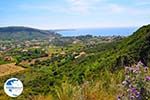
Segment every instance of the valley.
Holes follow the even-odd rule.
[[[14,99],[19,100],[116,100],[117,96],[121,91],[119,87],[122,82],[125,78],[124,74],[126,74],[124,70],[125,66],[131,66],[137,64],[140,60],[144,66],[150,66],[150,25],[142,27],[135,32],[130,36],[126,37],[120,36],[94,36],[88,35],[82,36],[64,37],[54,32],[46,36],[40,35],[44,33],[36,29],[32,30],[25,28],[8,28],[0,29],[0,32],[9,33],[10,29],[12,33],[12,39],[4,39],[5,37],[0,35],[1,40],[0,41],[0,99],[10,100],[12,99],[5,94],[3,90],[3,85],[6,80],[11,77],[16,77],[22,81],[24,85],[24,89],[23,93],[18,97]],[[28,34],[24,34],[26,38],[19,39],[21,38],[19,37],[23,29],[23,33],[38,32],[32,34],[33,38],[28,38]],[[19,35],[15,35],[17,32]],[[42,38],[36,38],[40,37]]]

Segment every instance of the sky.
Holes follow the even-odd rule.
[[[25,26],[43,29],[59,29],[78,28],[93,28],[114,27],[135,27],[145,25],[150,23],[150,0],[1,0],[0,3],[0,27],[11,26]]]

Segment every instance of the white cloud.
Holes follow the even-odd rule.
[[[126,10],[126,8],[122,6],[115,4],[109,4],[108,6],[108,10],[112,12],[113,13],[120,13]]]
[[[32,10],[36,10],[39,11],[39,10],[51,12],[62,12],[66,10],[62,7],[56,6],[57,5],[54,6],[46,4],[48,5],[34,5],[26,4],[22,4],[24,5],[19,5],[19,9],[20,8],[23,10],[30,10],[28,11]]]
[[[97,2],[102,1],[100,0],[65,0],[66,5],[62,5],[60,4],[56,5],[46,4],[34,4],[36,5],[27,4],[19,5],[19,9],[20,8],[24,10],[40,10],[52,12],[56,12],[71,13],[77,13],[82,14],[89,13],[94,6]]]
[[[67,19],[66,22],[62,22],[56,23],[57,21],[51,24],[50,22],[48,25],[42,26],[44,27],[48,27],[48,26],[56,28],[59,27],[91,27],[93,26],[98,27],[109,26],[111,27],[115,25],[121,26],[136,25],[143,23],[148,23],[148,18],[150,15],[150,9],[149,7],[145,8],[146,7],[141,5],[137,5],[135,4],[141,2],[147,4],[148,4],[148,1],[146,0],[133,0],[132,2],[129,2],[132,4],[126,4],[115,2],[109,2],[109,0],[64,0],[66,1],[61,4],[56,4],[52,5],[48,4],[42,4],[36,5],[38,4],[33,5],[29,4],[25,5],[21,5],[22,10],[23,9],[30,10],[42,11],[41,10],[51,14],[51,12],[53,12],[61,16],[61,14],[68,14],[64,17],[61,17]],[[41,23],[42,22],[46,22],[44,23],[48,22],[46,21],[53,22],[49,16],[45,16],[41,14],[40,16],[42,16],[36,20],[37,16],[32,18],[36,21],[42,19]],[[86,18],[84,19],[85,16],[81,16],[83,15],[81,14],[86,15],[87,19]],[[74,14],[78,16],[80,17],[74,17],[74,16]],[[135,3],[133,2],[134,1],[135,1]]]
[[[81,13],[79,14],[85,13],[89,13],[90,11],[95,5],[96,4],[101,1],[103,0],[67,0],[67,2],[68,2],[70,6],[69,10],[70,10],[74,12]]]
[[[119,4],[116,2],[107,2],[110,0],[65,0],[66,5],[62,5],[60,4],[56,5],[46,4],[34,4],[36,5],[27,4],[19,5],[21,9],[26,10],[34,10],[41,11],[41,10],[49,12],[59,13],[76,14],[81,14],[79,15],[86,14],[96,14],[96,12],[100,14],[99,15],[116,14],[126,14],[131,15],[150,14],[149,9],[150,11],[150,8],[140,8],[137,4],[143,5],[144,4],[150,4],[150,1],[148,0],[134,0],[135,3],[134,6],[125,5],[123,4]]]
[[[113,15],[118,14],[128,15],[130,18],[130,16],[134,16],[138,17],[142,15],[144,16],[145,15],[150,15],[150,11],[149,13],[150,9],[150,8],[146,7],[148,8],[144,7],[137,7],[136,5],[134,6],[125,5],[121,4],[114,3],[110,3],[105,5],[106,7],[107,8],[103,9],[103,13],[104,11],[106,14],[106,12],[110,14],[115,14]],[[99,8],[100,9],[103,7]]]

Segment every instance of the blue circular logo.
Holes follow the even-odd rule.
[[[7,95],[11,97],[16,97],[20,95],[22,93],[23,89],[23,85],[21,81],[19,79],[15,78],[11,78],[7,80],[4,85],[4,90]]]

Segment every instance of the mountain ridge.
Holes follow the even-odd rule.
[[[33,28],[21,26],[9,26],[7,27],[0,27],[0,39],[20,39],[18,40],[27,39],[42,39],[50,37],[57,37],[62,36],[54,31],[50,30],[44,30]]]
[[[149,66],[150,64],[150,23],[149,25],[145,25],[140,28],[131,35],[128,37],[127,37],[121,41],[120,42],[120,43],[116,45],[116,50],[115,48],[114,53],[117,57],[116,58],[116,63],[114,67],[116,69],[117,67],[115,66],[126,66],[134,64],[139,61],[142,61],[145,65]]]

